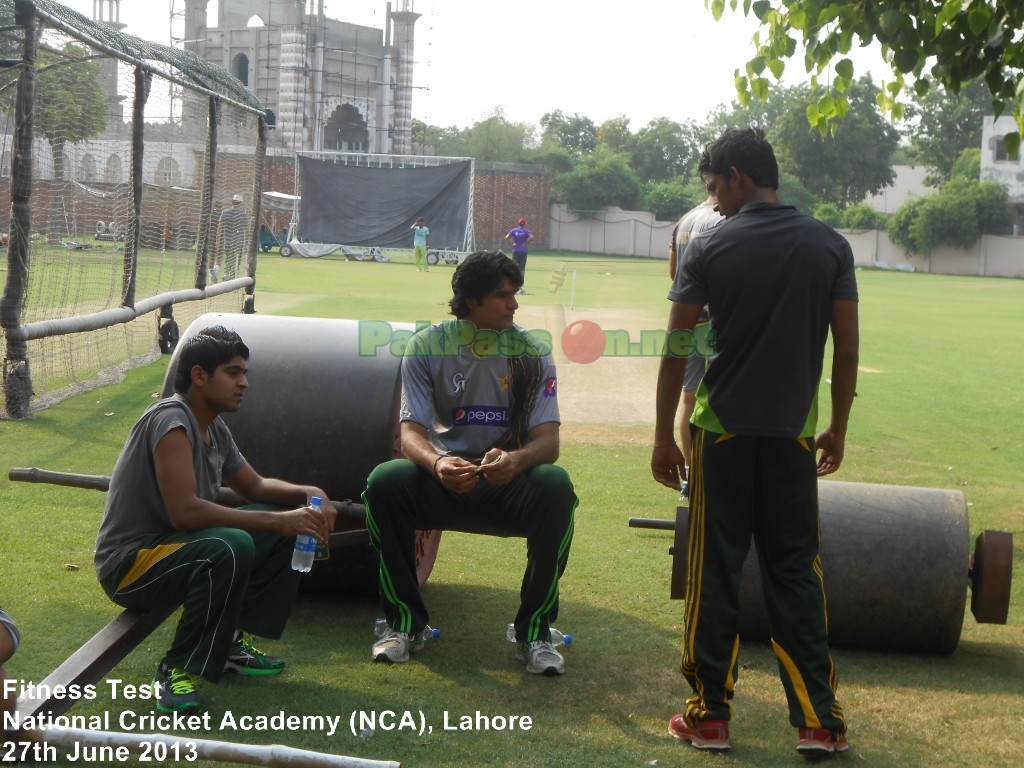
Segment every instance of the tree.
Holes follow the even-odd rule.
[[[415,118],[411,120],[411,137],[413,145],[418,149],[414,151],[418,154],[431,154],[432,151],[436,152],[438,145],[442,140],[444,130],[438,127],[427,124]]]
[[[597,144],[597,129],[591,119],[577,114],[567,118],[560,109],[550,113],[545,113],[540,120],[540,125],[542,130],[541,141],[543,146],[552,144],[563,147],[576,158],[593,151]]]
[[[677,176],[689,176],[700,154],[701,146],[698,137],[699,133],[695,124],[691,122],[680,124],[664,118],[658,118],[651,121],[636,133],[632,157],[632,167],[640,178],[646,180],[664,181]]]
[[[780,169],[778,195],[781,202],[794,206],[804,213],[812,214],[818,202],[813,194],[794,176],[784,169]]]
[[[818,100],[818,90],[805,88],[803,101],[796,100],[769,135],[776,150],[780,165],[798,177],[805,187],[821,200],[835,203],[841,208],[855,204],[893,182],[894,176],[890,160],[899,143],[898,131],[879,114],[874,99],[879,90],[866,77],[851,84],[848,91],[850,107],[842,126],[840,137],[807,129],[806,113]]]
[[[842,213],[834,203],[825,202],[817,205],[814,210],[813,214],[815,218],[833,228],[837,228],[842,226]]]
[[[966,250],[973,246],[984,232],[998,234],[1009,232],[1011,225],[1011,217],[1007,207],[1007,191],[997,183],[955,178],[946,184],[935,194],[910,200],[898,209],[889,222],[888,232],[891,240],[911,253],[929,254],[937,245],[946,244]]]
[[[750,100],[744,105],[735,100],[728,108],[723,105],[715,109],[710,115],[701,132],[700,141],[702,147],[712,142],[728,129],[758,126],[770,131],[778,122],[782,115],[791,110],[798,102],[802,104],[806,96],[806,85],[788,86],[778,85],[772,92],[772,98],[766,101]]]
[[[887,224],[887,216],[877,211],[868,203],[859,203],[847,208],[842,214],[842,228],[853,230],[872,230],[885,229]]]
[[[951,175],[952,180],[958,178],[969,180],[977,180],[980,178],[981,156],[981,150],[977,147],[972,147],[962,151],[954,163]]]
[[[743,0],[743,14],[753,13],[762,25],[753,56],[747,63],[745,72],[736,71],[736,86],[741,103],[747,103],[753,95],[763,101],[771,86],[767,73],[777,80],[783,75],[786,61],[795,55],[801,43],[806,71],[812,74],[812,86],[836,57],[841,57],[830,70],[831,85],[806,117],[824,135],[835,128],[835,118],[845,116],[849,106],[845,93],[854,81],[854,64],[845,56],[855,43],[881,42],[883,58],[893,72],[893,81],[884,85],[878,101],[883,110],[902,120],[906,106],[898,100],[911,86],[919,96],[937,84],[956,95],[971,80],[982,79],[995,102],[1012,101],[1018,126],[1024,130],[1024,40],[1019,32],[1024,26],[1024,4],[1017,0],[870,0],[844,3],[827,0],[788,0],[784,3],[773,3],[768,0]],[[727,4],[726,0],[704,0],[716,20],[721,18]],[[1020,131],[1006,137],[1006,148],[1015,155],[1019,147]],[[737,10],[738,0],[728,0],[729,9]]]
[[[984,117],[994,113],[991,96],[983,82],[975,80],[963,86],[958,94],[952,94],[944,88],[931,88],[924,94],[915,98],[907,107],[908,128],[903,130],[909,141],[909,157],[912,162],[923,165],[932,171],[925,182],[937,187],[951,178],[955,161],[965,149],[980,147]]]
[[[68,43],[59,56],[42,50],[38,58],[38,72],[36,101],[37,131],[50,145],[53,157],[55,182],[61,183],[66,180],[65,157],[65,146],[85,141],[101,134],[107,125],[107,99],[100,82],[100,67],[83,47]]]
[[[530,163],[541,165],[552,175],[570,172],[575,165],[575,161],[568,151],[561,147],[549,148],[542,147],[531,150],[524,156],[524,160]]]
[[[921,212],[927,201],[926,197],[910,199],[898,208],[893,214],[888,223],[887,230],[889,238],[893,243],[902,247],[911,255],[920,252],[912,231],[914,224],[920,216]]]
[[[687,211],[703,202],[707,196],[704,184],[698,179],[686,179],[679,177],[665,181],[656,181],[648,184],[644,193],[642,204],[643,210],[654,214],[658,221],[674,221]]]
[[[580,213],[595,212],[606,206],[617,206],[624,209],[634,209],[641,200],[641,185],[626,156],[600,144],[595,150],[580,160],[573,170],[555,178],[554,185],[571,210]]]
[[[635,138],[629,127],[630,119],[622,114],[620,117],[608,119],[597,128],[596,136],[597,140],[615,151],[632,155],[635,145]]]
[[[472,157],[481,161],[515,163],[522,162],[524,155],[534,142],[534,127],[528,123],[514,123],[507,120],[501,107],[494,109],[490,115],[466,129],[451,127],[444,129],[426,128],[425,135],[433,138],[435,149],[439,155],[451,157]]]

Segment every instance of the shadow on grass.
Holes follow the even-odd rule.
[[[376,731],[375,740],[400,750],[433,746],[440,751],[430,764],[500,764],[513,738],[517,747],[535,755],[538,740],[545,741],[570,764],[596,764],[589,730],[599,723],[619,757],[608,764],[622,764],[624,745],[630,751],[665,744],[664,723],[678,706],[681,679],[675,671],[678,639],[630,614],[607,607],[563,600],[557,626],[574,636],[571,646],[561,649],[566,659],[566,676],[555,678],[530,675],[515,657],[515,646],[505,641],[505,630],[518,608],[518,583],[503,587],[428,582],[423,593],[431,612],[431,624],[442,630],[440,639],[430,643],[403,666],[370,663],[373,622],[381,613],[375,597],[334,596],[324,591],[302,595],[286,635],[302,656],[317,655],[315,647],[330,642],[330,666],[315,673],[322,687],[304,679],[296,684],[305,689],[297,698],[344,712],[421,711],[433,731],[422,734],[402,730]],[[527,731],[495,730],[479,718],[530,716],[533,726]],[[297,672],[304,677],[304,662],[299,659]]]
[[[353,583],[301,594],[283,639],[262,644],[267,652],[288,658],[286,674],[271,678],[224,677],[220,685],[199,684],[211,715],[210,730],[177,734],[201,738],[262,744],[278,743],[305,749],[420,765],[615,765],[674,764],[698,754],[667,737],[664,723],[680,707],[687,690],[677,670],[679,637],[640,617],[641,607],[632,612],[576,599],[564,600],[557,626],[575,636],[572,646],[564,650],[567,672],[561,679],[527,675],[503,634],[518,605],[518,585],[431,582],[423,589],[434,623],[443,635],[404,665],[370,664],[373,622],[380,613],[376,596]],[[992,700],[1018,695],[1024,665],[1024,651],[1012,642],[964,640],[950,657],[835,649],[857,757],[862,761],[895,759],[877,740],[887,723],[877,721],[869,705],[882,689],[891,700],[982,690]],[[764,643],[750,642],[743,645],[733,733],[734,751],[721,759],[723,765],[786,765],[796,760],[774,657]],[[108,676],[133,683],[147,682],[173,631],[176,613]],[[115,607],[100,617],[92,600],[67,604],[67,594],[39,598],[61,605],[61,643],[85,637],[117,613]],[[120,713],[148,714],[153,703],[111,698],[105,686],[96,701],[82,701],[70,713],[111,712],[113,729],[121,730]],[[531,717],[530,730],[509,729],[510,717]],[[251,725],[263,716],[266,727]],[[913,756],[902,763],[916,766]]]

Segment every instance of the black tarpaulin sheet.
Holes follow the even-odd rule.
[[[338,164],[299,156],[301,195],[299,234],[302,240],[358,246],[413,247],[413,235],[411,228],[418,217],[423,217],[430,231],[429,242],[431,247],[460,248],[464,243],[468,222],[468,205],[471,180],[471,160],[434,167],[379,168]]]

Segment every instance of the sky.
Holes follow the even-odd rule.
[[[716,23],[702,0],[634,0],[612,13],[613,4],[572,0],[517,0],[505,4],[483,0],[392,0],[395,11],[408,1],[421,17],[417,22],[412,117],[438,127],[467,127],[501,110],[508,121],[538,124],[543,114],[560,109],[567,117],[577,113],[599,123],[625,115],[633,132],[656,118],[701,122],[718,106],[735,101],[734,74],[753,54],[752,38],[758,23],[730,10]],[[184,10],[184,0],[120,0],[120,18],[131,35],[169,44],[171,9]],[[382,29],[387,11],[384,0],[324,0],[326,16]],[[877,49],[862,49],[852,55],[858,74],[871,69],[878,84],[886,74]],[[800,52],[787,65],[786,83],[807,81]],[[63,0],[63,4],[91,17],[94,0]]]

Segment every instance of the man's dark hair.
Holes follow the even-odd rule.
[[[453,296],[449,303],[451,314],[461,320],[470,314],[469,300],[480,302],[488,294],[500,288],[507,279],[518,289],[523,283],[523,276],[518,266],[501,251],[478,251],[468,255],[457,267],[452,278]]]
[[[178,359],[178,365],[175,376],[175,391],[180,394],[187,393],[191,385],[191,371],[196,364],[200,366],[211,376],[218,367],[237,357],[249,360],[249,350],[237,333],[222,326],[207,327],[185,341]]]
[[[716,141],[706,147],[699,161],[698,172],[705,180],[713,174],[728,176],[730,167],[735,167],[738,172],[749,177],[756,187],[777,190],[779,185],[779,174],[777,161],[772,146],[766,139],[763,129],[756,127],[741,129],[731,129],[722,134]]]

